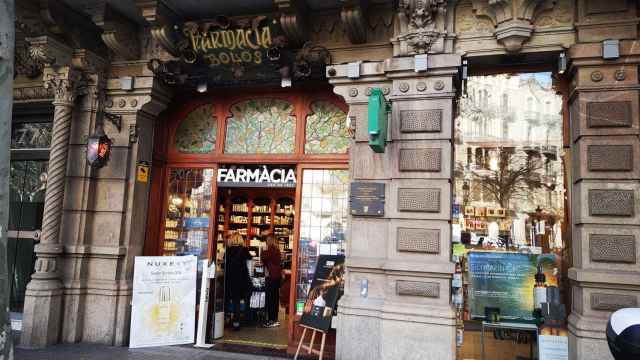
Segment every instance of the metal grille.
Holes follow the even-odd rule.
[[[589,210],[591,216],[634,216],[634,192],[631,190],[589,190]]]
[[[637,307],[638,302],[636,296],[628,295],[613,294],[599,293],[592,293],[591,296],[591,305],[592,309],[596,310],[611,311],[615,311],[624,308],[633,307]]]
[[[402,281],[397,281],[396,286],[396,290],[398,295],[405,296],[413,296],[435,298],[439,298],[439,283],[431,282]]]
[[[421,132],[440,132],[442,129],[442,118],[443,114],[441,109],[433,109],[431,110],[405,110],[400,112],[401,123],[400,126],[400,131],[404,133]]]
[[[611,102],[589,102],[587,105],[587,125],[589,128],[610,127],[630,127],[632,123],[631,110],[631,102],[627,101],[613,101]]]
[[[438,254],[440,253],[440,231],[436,229],[399,228],[397,230],[397,249],[398,251],[427,253]]]
[[[609,262],[636,263],[636,256],[635,237],[632,235],[615,235],[591,234],[589,237],[589,241],[590,257],[592,261]]]
[[[398,188],[398,210],[401,211],[428,212],[440,212],[440,189],[406,188]]]
[[[630,145],[590,145],[587,149],[588,169],[591,171],[629,171],[633,170],[633,147]]]
[[[441,170],[441,149],[401,149],[399,156],[399,167],[401,171],[424,171],[437,172]]]

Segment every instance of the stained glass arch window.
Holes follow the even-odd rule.
[[[214,113],[214,104],[206,104],[198,107],[189,113],[180,124],[176,132],[175,145],[178,152],[183,153],[200,154],[212,152],[215,148],[217,133],[217,122]]]
[[[225,153],[230,154],[285,154],[294,153],[295,149],[296,117],[292,115],[293,105],[286,101],[278,99],[267,98],[242,101],[231,106],[232,116],[227,120],[225,142]]]
[[[316,101],[311,104],[311,112],[306,118],[305,153],[312,154],[342,154],[348,151],[350,140],[346,113],[333,103],[326,101]]]

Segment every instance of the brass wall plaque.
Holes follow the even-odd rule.
[[[355,216],[384,216],[385,192],[385,183],[359,182],[355,182],[351,184],[350,204],[351,214]]]

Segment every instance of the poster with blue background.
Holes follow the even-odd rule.
[[[470,314],[472,318],[485,318],[485,307],[495,307],[500,308],[500,318],[511,320],[533,320],[533,287],[535,283],[534,277],[538,260],[542,265],[549,285],[556,285],[556,279],[554,275],[555,259],[555,254],[540,255],[523,253],[503,252],[469,251],[468,256],[468,265],[469,293],[468,297]]]

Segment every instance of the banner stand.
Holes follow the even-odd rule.
[[[299,353],[301,349],[306,350],[308,354],[314,354],[319,356],[319,360],[323,360],[323,355],[326,337],[326,332],[309,327],[303,325],[299,325],[303,328],[303,332],[300,339],[294,358],[294,360],[297,360]],[[321,341],[320,350],[313,349],[314,342],[315,340],[316,334],[322,334]],[[303,345],[307,330],[311,330],[312,331],[309,345]]]
[[[206,330],[209,300],[210,279],[215,277],[215,267],[211,272],[208,265],[208,260],[202,260],[203,267],[202,268],[202,277],[200,298],[196,342],[194,347],[203,348],[210,348],[215,345],[206,343]]]

